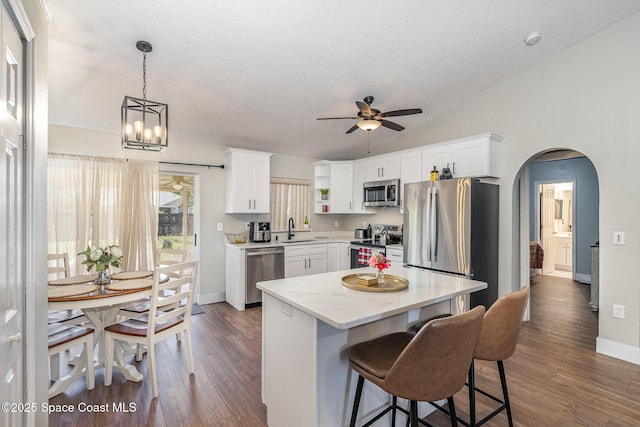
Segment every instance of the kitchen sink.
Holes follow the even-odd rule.
[[[280,242],[284,244],[287,243],[294,243],[311,242],[315,240],[313,239],[308,239],[304,240],[284,240]]]

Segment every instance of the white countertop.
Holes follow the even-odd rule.
[[[374,271],[367,268],[348,270],[262,282],[257,283],[258,289],[298,309],[339,329],[347,329],[414,309],[447,300],[453,297],[484,289],[488,287],[486,283],[451,274],[440,273],[422,269],[402,267],[391,267],[384,273],[403,277],[409,280],[409,289],[395,292],[367,292],[350,289],[342,286],[341,278],[346,275]]]

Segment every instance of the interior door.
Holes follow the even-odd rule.
[[[24,274],[25,263],[24,246],[24,149],[22,140],[23,128],[23,44],[9,16],[3,6],[0,23],[2,30],[2,50],[0,92],[0,141],[2,148],[0,152],[0,225],[3,237],[0,246],[0,377],[2,381],[0,388],[0,402],[23,402],[23,344],[25,279]],[[0,426],[19,426],[23,424],[21,411],[1,411],[0,416]]]
[[[555,190],[553,185],[541,185],[541,204],[542,208],[541,223],[540,227],[541,231],[540,240],[544,253],[542,273],[544,274],[552,272],[555,270],[554,263],[554,237],[553,233],[554,229],[555,209]]]

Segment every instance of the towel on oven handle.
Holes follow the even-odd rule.
[[[361,247],[360,249],[359,247],[358,258],[358,265],[368,265],[369,261],[372,255],[372,249],[368,248]]]

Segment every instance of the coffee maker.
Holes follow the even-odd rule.
[[[250,222],[250,227],[249,240],[252,242],[270,242],[271,239],[270,222]]]

